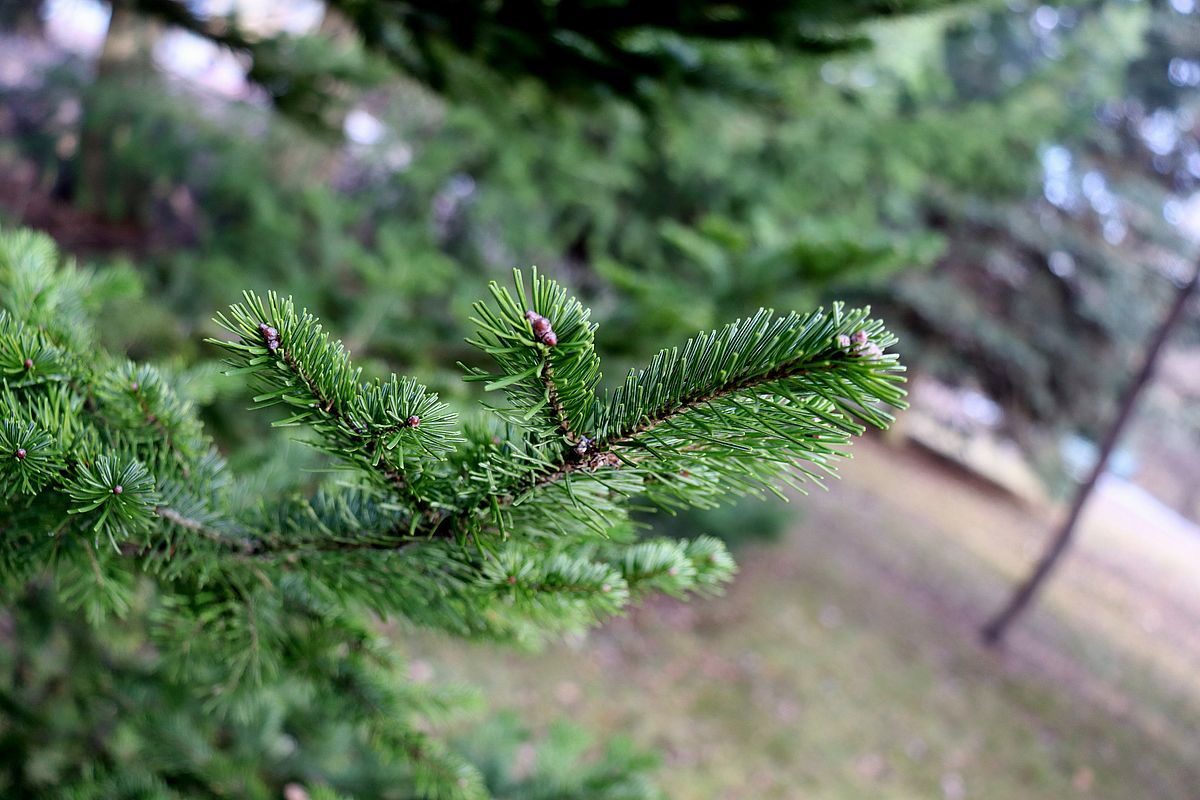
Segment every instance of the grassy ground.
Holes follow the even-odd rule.
[[[565,643],[533,656],[418,637],[408,645],[443,678],[468,680],[484,687],[499,707],[516,708],[536,725],[564,715],[599,732],[622,732],[665,755],[661,779],[673,798],[1086,798],[1195,800],[1200,797],[1200,540],[1181,531],[1149,530],[1137,513],[1106,497],[1096,504],[1062,573],[1000,654],[979,648],[974,630],[1037,552],[1048,518],[918,453],[865,441],[833,490],[801,501],[803,521],[778,545],[743,550],[739,579],[724,598],[688,604],[657,600],[578,643]]]

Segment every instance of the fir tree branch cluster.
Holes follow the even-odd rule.
[[[648,502],[668,511],[823,478],[864,423],[884,427],[902,401],[901,374],[890,334],[863,309],[779,315],[766,310],[662,352],[605,392],[589,312],[559,284],[534,271],[530,283],[517,271],[514,291],[492,285],[490,301],[475,305],[473,344],[493,365],[465,369],[496,401],[463,415],[411,377],[365,381],[342,344],[288,298],[250,294],[217,319],[231,336],[211,341],[224,352],[231,372],[249,377],[256,407],[275,410],[277,426],[298,427],[342,469],[316,492],[243,500],[188,400],[174,390],[170,374],[102,352],[90,316],[105,294],[105,281],[63,264],[46,238],[20,231],[0,233],[0,527],[0,580],[12,598],[31,582],[48,581],[59,598],[94,622],[142,608],[164,669],[229,715],[254,687],[300,673],[312,686],[354,697],[363,740],[427,797],[484,797],[480,774],[423,726],[427,709],[379,677],[390,666],[361,612],[365,610],[466,636],[525,642],[593,624],[649,593],[712,593],[732,577],[734,564],[721,542],[705,535],[686,541],[642,537],[627,515],[635,504]]]

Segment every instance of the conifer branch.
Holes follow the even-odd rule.
[[[365,465],[424,514],[431,512],[430,498],[413,481],[433,463],[444,459],[462,439],[457,433],[457,418],[439,398],[411,379],[393,378],[386,382],[360,383],[361,370],[354,368],[341,342],[333,342],[310,313],[297,313],[291,301],[269,293],[266,300],[247,292],[244,303],[231,307],[229,315],[219,315],[217,322],[241,338],[240,342],[209,340],[226,351],[233,372],[250,372],[263,390],[254,400],[260,408],[281,404],[291,407],[295,413],[275,425],[309,424],[321,435],[320,446],[351,466]]]
[[[499,309],[476,306],[482,334],[475,342],[496,358],[508,375],[487,375],[493,387],[512,388],[510,396],[549,412],[557,436],[526,452],[524,467],[504,468],[509,476],[470,503],[452,502],[441,509],[422,506],[417,519],[381,538],[337,543],[332,549],[391,549],[422,540],[459,537],[490,518],[505,532],[505,512],[537,491],[562,483],[572,493],[573,477],[599,481],[605,473],[623,470],[638,480],[651,498],[668,506],[707,501],[725,491],[747,491],[775,480],[787,480],[794,458],[807,459],[827,473],[838,446],[862,430],[855,417],[882,427],[891,419],[876,403],[902,406],[901,368],[882,350],[895,340],[862,310],[777,317],[768,311],[689,341],[682,349],[663,350],[644,371],[631,373],[614,394],[582,404],[578,391],[573,396],[582,418],[595,420],[596,438],[571,432],[545,336],[554,333],[553,348],[575,344],[590,353],[592,328],[576,323],[568,336],[558,337],[552,321],[533,310],[520,314],[525,289],[518,283],[518,299],[493,286]],[[556,284],[534,275],[535,298],[550,295],[543,308],[575,308]],[[578,518],[586,523],[588,511],[596,514],[598,529],[609,515],[599,506],[579,508]],[[597,373],[588,355],[575,369],[588,380]],[[527,377],[543,388],[536,400],[524,383]],[[819,472],[799,466],[805,478],[820,480]],[[479,379],[484,373],[469,369],[468,379]],[[494,453],[488,468],[502,468]],[[284,363],[295,364],[282,345]],[[478,473],[485,465],[477,463],[467,469]],[[533,428],[530,435],[541,437],[542,429]]]
[[[590,311],[556,282],[547,279],[534,269],[528,294],[521,270],[514,270],[515,296],[494,282],[489,286],[495,305],[475,303],[476,336],[468,341],[493,358],[500,372],[494,373],[465,365],[467,381],[485,381],[486,391],[504,390],[511,406],[494,409],[509,421],[548,439],[559,438],[574,445],[590,423],[596,387],[601,379],[600,364],[594,343],[595,326],[590,323]]]
[[[2,256],[9,243],[0,233],[0,286],[16,288],[0,297],[0,498],[5,534],[0,540],[0,579],[29,580],[51,569],[57,596],[91,622],[135,609],[147,581],[158,588],[147,620],[165,670],[193,685],[212,686],[211,701],[227,711],[254,685],[309,657],[310,680],[353,700],[375,751],[395,757],[422,786],[448,796],[477,797],[479,775],[402,711],[394,694],[371,685],[359,614],[363,609],[471,637],[520,642],[590,626],[652,592],[680,595],[717,592],[736,568],[718,540],[638,540],[627,515],[635,497],[669,508],[709,504],[824,470],[863,423],[885,425],[890,417],[877,405],[900,405],[900,367],[883,349],[894,340],[862,311],[778,316],[766,311],[664,351],[612,391],[598,395],[601,373],[588,311],[562,287],[535,272],[528,288],[518,279],[515,293],[492,286],[492,304],[477,304],[474,343],[495,363],[491,371],[470,367],[466,378],[502,392],[508,402],[462,427],[449,407],[411,377],[365,382],[343,347],[287,298],[248,294],[217,320],[234,335],[221,346],[232,372],[250,376],[256,406],[287,409],[274,425],[309,427],[313,442],[348,471],[310,495],[289,487],[242,498],[188,403],[173,392],[168,375],[98,353],[74,329],[81,318],[29,313],[9,300],[56,289],[55,266]],[[317,664],[353,663],[333,673]]]
[[[255,555],[261,552],[261,543],[247,538],[233,538],[212,527],[204,521],[187,515],[171,506],[159,505],[155,507],[155,514],[163,520],[200,536],[218,545],[222,548],[244,555]]]
[[[838,447],[863,428],[855,418],[883,428],[892,419],[878,404],[902,407],[902,368],[883,350],[895,341],[865,309],[848,312],[836,305],[830,313],[776,316],[765,310],[753,317],[697,337],[680,348],[661,351],[644,371],[632,373],[613,394],[595,399],[584,417],[593,421],[594,432],[582,433],[525,472],[515,475],[500,499],[488,499],[491,506],[511,506],[534,492],[581,476],[588,480],[613,470],[624,470],[659,488],[648,491],[654,499],[673,506],[705,501],[725,491],[745,491],[776,480],[790,481],[787,474],[796,458],[814,462],[818,471],[829,472]],[[477,342],[519,381],[521,362],[514,359],[509,344],[481,337]],[[509,327],[515,327],[515,311],[506,294],[492,288],[502,307],[477,318],[477,323],[494,333],[507,306]],[[820,472],[800,466],[800,475],[819,480]]]

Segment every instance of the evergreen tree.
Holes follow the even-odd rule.
[[[455,696],[404,680],[372,620],[379,616],[475,638],[524,643],[595,624],[651,592],[681,595],[716,592],[735,569],[721,542],[704,536],[685,541],[639,537],[627,514],[634,503],[669,510],[717,504],[737,495],[822,480],[863,423],[884,427],[903,396],[893,336],[864,309],[781,314],[765,310],[662,351],[603,394],[590,312],[553,280],[516,273],[514,290],[492,285],[490,301],[475,304],[471,344],[491,359],[491,368],[467,367],[466,379],[492,393],[482,410],[460,414],[412,378],[364,379],[344,347],[287,297],[250,294],[217,318],[229,337],[212,341],[255,388],[254,406],[276,409],[276,426],[293,427],[325,455],[336,476],[311,487],[298,475],[286,491],[259,492],[254,475],[232,475],[168,372],[105,353],[96,346],[95,314],[121,282],[61,264],[50,239],[20,230],[0,235],[0,512],[0,567],[9,647],[0,694],[6,713],[0,725],[0,790],[12,796],[129,797],[268,797],[317,790],[369,797],[485,797],[492,790],[514,796],[513,777],[450,745],[432,724],[455,709]],[[574,770],[558,796],[650,797],[627,772],[644,768],[639,760],[613,750],[602,765]]]
[[[238,273],[249,270],[252,286],[284,286],[346,335],[362,356],[409,364],[446,395],[437,365],[464,358],[458,321],[470,285],[510,263],[536,262],[567,273],[612,335],[609,353],[632,363],[645,357],[641,341],[677,338],[769,303],[801,308],[847,294],[884,309],[909,344],[909,363],[949,381],[975,385],[1003,405],[1012,428],[1032,450],[1065,427],[1094,437],[1109,416],[1124,370],[1094,370],[1096,360],[1132,365],[1156,314],[1154,301],[1121,309],[1109,298],[1133,294],[1164,302],[1187,248],[1167,219],[1196,185],[1195,92],[1191,82],[1199,15],[1162,4],[1116,2],[957,8],[871,29],[879,50],[818,60],[751,40],[702,47],[753,71],[758,87],[751,102],[688,88],[645,88],[636,107],[620,96],[564,105],[562,88],[461,55],[452,58],[456,80],[440,99],[395,81],[366,104],[388,131],[376,148],[318,155],[276,115],[231,106],[204,117],[151,84],[138,92],[96,85],[83,102],[97,125],[122,134],[105,155],[114,176],[103,201],[167,242],[136,254],[155,295],[170,306],[150,341],[198,352],[176,338],[194,333]],[[45,93],[38,118],[24,122],[43,173],[67,180],[78,167],[57,150],[72,135],[57,111],[73,97]],[[313,163],[337,158],[343,166],[332,180]],[[1166,154],[1147,146],[1147,133],[1172,140]],[[449,320],[425,327],[432,306]],[[405,153],[402,169],[385,166],[396,151]],[[679,295],[689,302],[663,305],[658,298]]]
[[[533,78],[562,98],[636,97],[651,89],[685,85],[717,90],[754,91],[761,89],[762,58],[738,50],[738,45],[794,53],[825,53],[866,46],[862,25],[880,19],[934,9],[956,0],[776,0],[744,6],[720,2],[610,2],[517,0],[489,3],[431,0],[327,0],[327,12],[355,33],[365,48],[438,91],[463,87],[454,80],[461,65],[468,62],[505,81]],[[330,77],[352,78],[362,72],[341,62],[342,70],[313,69],[305,56],[312,55],[287,37],[259,38],[240,30],[236,19],[215,19],[182,0],[109,0],[115,11],[135,12],[190,31],[229,48],[247,53],[254,62],[250,75],[279,99],[326,94]]]
[[[927,214],[947,239],[946,253],[932,270],[899,274],[874,299],[908,342],[910,365],[948,380],[977,386],[1008,411],[1009,426],[1032,449],[1057,450],[1057,434],[1069,431],[1099,440],[1174,291],[1191,274],[1194,245],[1178,225],[1185,199],[1200,185],[1197,92],[1189,85],[1200,39],[1200,12],[1164,2],[1133,4],[1114,2],[1046,6],[1014,4],[951,25],[943,44],[944,84],[938,103],[976,119],[962,139],[982,141],[989,131],[1013,130],[1019,118],[1028,133],[1022,151],[992,161],[994,172],[1012,183],[1007,192],[980,192],[977,181],[940,182],[926,197]]]

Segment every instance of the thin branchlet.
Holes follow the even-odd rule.
[[[360,423],[352,419],[342,411],[335,398],[326,397],[320,386],[308,373],[296,357],[288,350],[282,347],[277,334],[269,335],[276,330],[272,327],[269,332],[264,334],[271,352],[277,354],[294,374],[305,384],[321,412],[340,423],[355,439],[361,443],[368,458],[377,467],[384,478],[416,505],[420,514],[427,515],[433,511],[427,500],[417,494],[412,488],[405,474],[386,465],[385,461],[376,458],[381,436],[400,430],[404,426],[415,427],[411,418],[402,424],[396,424],[373,435],[368,435],[366,428]]]
[[[573,429],[560,395],[559,390],[554,378],[553,366],[548,354],[545,354],[541,374],[541,380],[546,389],[549,412],[568,443],[573,444],[579,440],[579,436]]]
[[[645,416],[640,422],[626,430],[612,434],[600,441],[587,440],[587,447],[582,453],[575,447],[565,448],[557,461],[532,474],[525,483],[497,501],[507,506],[527,492],[545,487],[569,477],[572,473],[582,470],[593,470],[601,466],[615,466],[619,463],[612,451],[680,415],[721,398],[781,380],[797,377],[819,371],[834,371],[838,365],[838,353],[825,353],[814,359],[797,360],[758,375],[747,376],[711,390],[686,396],[673,406]],[[489,504],[482,503],[476,512],[485,511]]]
[[[228,536],[219,531],[202,521],[188,516],[176,509],[166,506],[160,505],[155,507],[155,513],[159,518],[185,529],[219,545],[223,548],[246,555],[254,555],[261,546],[262,542],[247,538]]]

